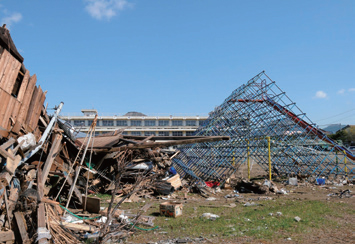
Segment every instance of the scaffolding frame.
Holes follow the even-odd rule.
[[[271,164],[273,173],[280,175],[292,175],[322,177],[338,176],[354,178],[354,164],[355,156],[346,148],[327,137],[278,86],[263,71],[238,88],[217,107],[210,113],[208,119],[195,132],[195,136],[229,136],[231,140],[208,143],[201,143],[179,146],[180,153],[173,161],[177,167],[180,174],[194,178],[199,181],[218,181],[223,183],[228,178],[244,163],[251,159],[265,170],[269,171],[268,154],[271,153]],[[268,149],[267,137],[270,137],[270,152]]]

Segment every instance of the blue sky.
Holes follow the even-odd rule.
[[[97,109],[101,115],[110,114],[123,114],[129,111],[138,111],[150,115],[205,115],[221,103],[235,89],[263,70],[305,112],[310,119],[320,125],[335,123],[355,124],[355,1],[299,1],[243,1],[231,0],[219,1],[199,0],[191,1],[183,0],[177,1],[102,0],[22,1],[0,0],[0,20],[8,26],[17,47],[25,59],[25,67],[38,77],[37,84],[48,90],[46,102],[52,107],[64,101],[63,114],[80,114],[81,109]]]

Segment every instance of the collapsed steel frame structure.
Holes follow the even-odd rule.
[[[213,180],[223,182],[243,164],[250,160],[258,164],[267,171],[269,170],[268,156],[270,152],[272,171],[279,175],[296,175],[320,177],[342,176],[354,178],[354,168],[355,156],[344,147],[327,137],[299,108],[263,71],[235,90],[220,106],[216,107],[204,124],[197,129],[194,135],[203,136],[228,136],[232,139],[227,141],[204,143],[180,146],[177,148],[182,152],[173,160],[180,174],[192,177],[199,181],[209,181]],[[268,148],[267,137],[270,137],[270,151]]]

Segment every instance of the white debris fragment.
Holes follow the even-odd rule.
[[[221,216],[219,216],[215,214],[209,213],[205,213],[200,217],[203,218],[210,219],[211,220],[215,220]]]

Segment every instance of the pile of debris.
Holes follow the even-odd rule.
[[[180,176],[172,165],[172,160],[179,152],[168,147],[201,142],[209,142],[230,139],[226,137],[143,137],[122,135],[122,130],[95,137],[96,118],[92,124],[88,134],[78,134],[70,124],[57,118],[62,108],[63,102],[56,109],[54,114],[49,116],[44,103],[46,94],[36,83],[36,75],[31,76],[23,64],[23,58],[18,52],[5,25],[0,30],[0,199],[0,242],[13,243],[45,243],[49,241],[57,243],[77,243],[91,237],[103,242],[109,239],[119,239],[131,234],[135,225],[141,223],[152,226],[151,218],[139,215],[123,215],[119,208],[121,203],[133,196],[168,195],[181,186]],[[111,194],[108,208],[101,212],[100,199],[92,196],[99,193]]]

